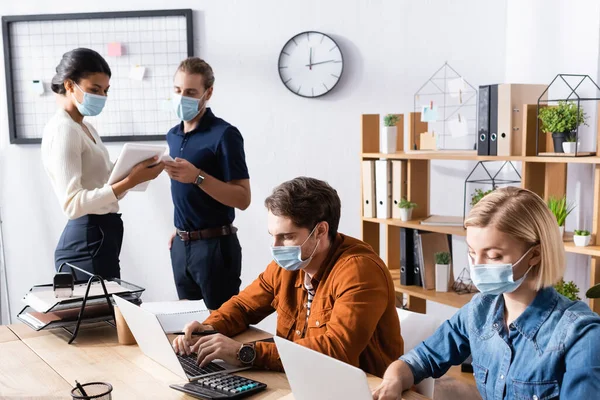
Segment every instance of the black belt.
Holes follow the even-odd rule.
[[[224,236],[231,235],[236,233],[238,229],[232,225],[226,225],[221,227],[202,229],[204,230],[192,231],[182,231],[177,228],[177,235],[184,241],[189,241],[204,240]]]

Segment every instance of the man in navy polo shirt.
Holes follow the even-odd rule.
[[[171,189],[175,212],[174,219],[176,230],[170,241],[171,260],[177,290],[179,298],[192,300],[203,299],[210,310],[218,309],[226,300],[239,293],[241,268],[241,248],[236,234],[237,230],[232,224],[235,217],[235,208],[244,210],[250,205],[251,195],[248,170],[246,164],[242,137],[238,129],[216,116],[206,104],[213,94],[214,75],[210,65],[195,56],[181,62],[174,79],[174,108],[181,122],[167,133],[167,140],[170,150],[170,155],[175,161],[165,163],[165,169],[172,180]]]

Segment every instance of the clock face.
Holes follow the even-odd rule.
[[[311,98],[322,96],[332,90],[340,80],[343,70],[343,58],[340,48],[332,38],[322,33],[311,31],[298,34],[288,41],[280,53],[278,67],[281,80],[288,89],[299,96]]]

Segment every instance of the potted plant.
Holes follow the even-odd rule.
[[[471,206],[475,206],[482,198],[493,191],[495,189],[489,189],[491,190],[484,191],[481,189],[475,189],[474,193],[472,194],[471,201]]]
[[[562,143],[562,146],[564,153],[569,154],[573,154],[576,152],[577,138],[575,134],[571,133],[566,136],[565,140],[566,141]]]
[[[590,232],[586,230],[575,230],[574,232],[573,241],[574,239],[574,244],[579,247],[584,247],[589,245],[591,238]]]
[[[555,290],[562,295],[573,301],[582,300],[578,296],[579,290],[578,286],[572,281],[566,282],[562,278],[558,283],[554,285]]]
[[[582,125],[586,125],[587,116],[583,109],[574,102],[559,101],[557,106],[551,107],[544,107],[539,110],[539,118],[542,123],[542,127],[543,131],[552,133],[554,147],[554,151],[558,153],[564,152],[562,143],[566,142],[568,137],[572,136],[576,136],[573,132],[577,130],[578,126]]]
[[[397,149],[397,128],[396,124],[399,120],[399,116],[394,114],[388,114],[384,116],[384,129],[380,136],[380,152],[389,154],[390,153],[395,153]]]
[[[548,201],[548,206],[550,210],[555,217],[560,230],[561,236],[564,235],[564,227],[565,221],[567,217],[573,210],[575,208],[572,203],[567,203],[566,196],[561,197],[563,198],[550,197]]]
[[[435,271],[436,275],[435,282],[435,290],[439,292],[447,292],[450,275],[451,268],[450,267],[451,261],[451,257],[450,253],[446,252],[438,252],[434,254],[435,262]]]
[[[400,201],[400,202],[398,206],[400,209],[400,215],[402,222],[406,222],[410,220],[412,216],[412,209],[418,206],[417,205],[417,204],[409,201],[404,198]]]

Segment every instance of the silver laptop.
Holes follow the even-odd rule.
[[[372,394],[367,382],[366,374],[360,369],[305,347],[276,336],[274,339],[290,385],[295,400],[337,400],[342,399],[365,400],[372,400]],[[310,380],[305,379],[310,374]]]
[[[248,367],[239,367],[230,365],[220,360],[216,360],[201,368],[197,365],[197,355],[183,356],[176,354],[169,339],[166,335],[156,315],[126,300],[115,295],[113,297],[138,344],[144,354],[182,378],[192,381],[215,374],[234,372],[248,369]]]

